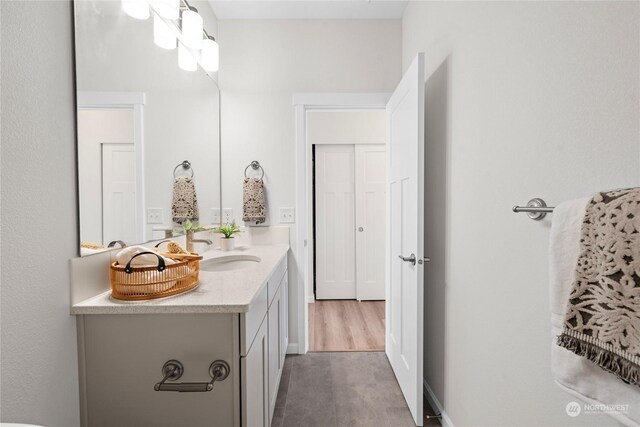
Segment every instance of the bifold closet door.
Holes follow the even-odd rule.
[[[385,269],[386,261],[385,257],[386,201],[386,149],[384,145],[355,145],[355,160],[356,240],[356,299],[361,300],[385,300]]]
[[[315,179],[316,275],[316,299],[356,299],[355,242],[355,151],[353,145],[315,145]]]

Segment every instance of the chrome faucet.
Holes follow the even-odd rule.
[[[208,239],[194,239],[193,236],[194,232],[190,230],[186,231],[186,246],[187,246],[186,250],[190,253],[194,251],[193,248],[193,243],[206,243],[208,247],[209,246],[213,244],[212,240]]]

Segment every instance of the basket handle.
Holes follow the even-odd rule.
[[[129,274],[133,272],[132,271],[131,263],[133,259],[141,255],[151,254],[156,256],[158,259],[158,263],[157,270],[160,272],[164,271],[166,267],[165,266],[165,262],[162,256],[154,252],[148,251],[144,251],[146,252],[141,252],[133,256],[129,261],[125,267],[125,273]]]
[[[163,240],[156,244],[155,247],[158,248],[159,248],[161,244],[172,241],[169,239],[166,240]]]

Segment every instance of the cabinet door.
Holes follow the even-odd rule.
[[[282,282],[280,291],[281,293],[281,302],[280,306],[281,312],[280,316],[281,320],[281,331],[280,336],[281,342],[280,344],[281,352],[280,356],[281,360],[281,366],[284,367],[284,360],[287,352],[288,344],[288,302],[288,282],[287,273],[285,272]]]
[[[282,370],[281,345],[282,317],[281,319],[282,307],[281,292],[279,289],[270,307],[268,313],[268,329],[269,353],[269,418],[273,417],[278,390],[280,377]]]
[[[246,356],[242,358],[242,371],[243,385],[242,389],[243,427],[268,427],[270,423],[268,397],[269,393],[268,362],[269,357],[268,352],[267,327],[268,320],[266,316],[260,327],[253,343]]]

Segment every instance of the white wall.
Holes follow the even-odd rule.
[[[195,172],[194,180],[197,193],[201,224],[211,224],[211,209],[219,207],[220,193],[218,137],[218,90],[216,84],[200,68],[192,73],[179,69],[177,61],[177,50],[164,50],[153,43],[153,19],[139,21],[122,13],[120,1],[102,1],[84,0],[76,3],[76,14],[81,18],[76,22],[77,65],[78,91],[145,92],[144,117],[144,167],[146,208],[163,208],[164,225],[172,225],[171,211],[173,172],[175,165],[189,159]],[[194,5],[203,17],[205,29],[213,35],[217,35],[217,19],[206,1],[194,1]],[[153,238],[151,231],[155,225],[146,225],[146,237]],[[80,214],[84,223],[84,209]]]
[[[1,422],[24,422],[56,427],[79,426],[78,379],[75,320],[69,313],[69,291],[68,260],[77,254],[77,219],[76,215],[74,105],[72,46],[72,5],[66,1],[11,2],[3,0],[0,4],[2,51],[1,73],[2,133],[1,162],[1,212],[2,216],[1,305]]]
[[[565,405],[574,399],[554,385],[550,373],[550,335],[547,249],[551,217],[539,223],[511,212],[511,206],[525,203],[532,197],[543,197],[550,205],[605,189],[640,185],[640,4],[636,2],[477,2],[411,2],[403,18],[403,66],[406,70],[417,51],[426,51],[426,132],[427,206],[426,255],[433,259],[426,269],[425,376],[456,426],[484,425],[505,426],[615,425],[611,418],[601,415],[583,415],[575,419],[566,416]]]
[[[400,78],[401,48],[401,28],[399,20],[228,20],[218,22],[221,54],[221,66],[219,75],[222,98],[222,207],[231,207],[238,222],[241,218],[242,182],[244,168],[253,160],[257,160],[264,166],[268,204],[267,224],[277,225],[279,207],[295,207],[295,127],[292,94],[306,92],[391,92]],[[289,278],[290,286],[290,335],[292,344],[297,344],[297,312],[296,307],[300,282],[294,258],[290,260]],[[291,226],[291,241],[295,242],[295,228]]]
[[[77,114],[78,150],[78,173],[80,216],[80,240],[94,242],[103,243],[102,176],[102,143],[134,143],[133,116],[133,110],[125,109],[121,110],[79,110]]]

